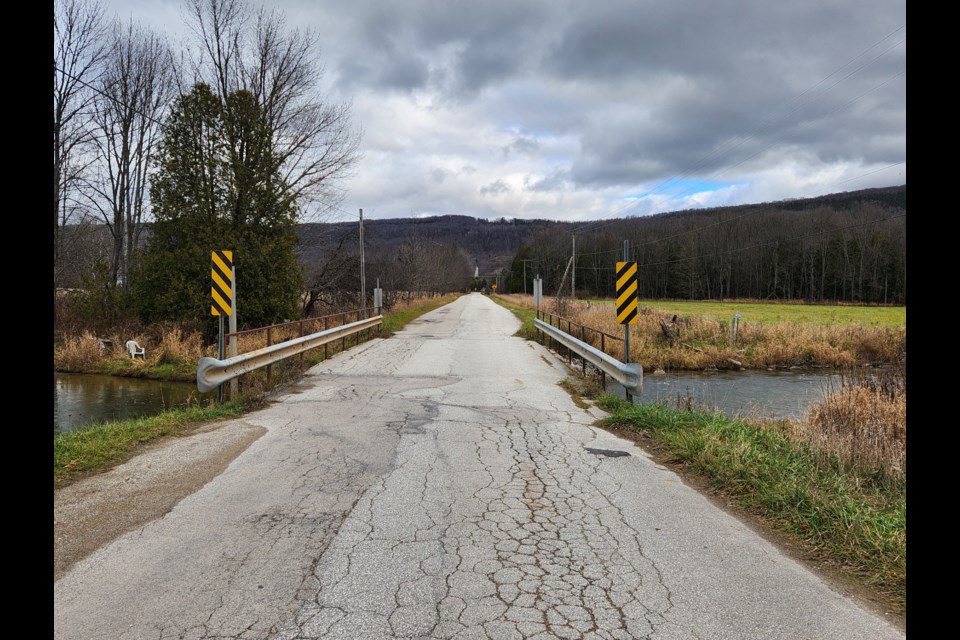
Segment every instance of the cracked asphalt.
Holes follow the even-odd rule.
[[[558,383],[567,375],[565,365],[539,345],[511,336],[520,325],[511,314],[480,294],[472,294],[423,317],[389,339],[369,342],[315,367],[298,387],[265,409],[243,417],[243,424],[266,431],[218,475],[157,519],[120,536],[74,564],[54,585],[55,637],[65,639],[188,639],[439,638],[488,640],[533,638],[858,639],[904,638],[903,633],[837,591],[687,485],[632,444],[591,426],[601,412],[578,408]]]

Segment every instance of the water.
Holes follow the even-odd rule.
[[[636,403],[652,403],[664,401],[670,406],[677,407],[677,399],[691,398],[693,408],[714,409],[728,416],[746,416],[776,419],[786,418],[801,419],[809,407],[819,401],[828,390],[840,388],[841,374],[833,372],[805,371],[749,371],[679,372],[657,375],[644,371],[642,395],[633,397]],[[608,378],[607,391],[624,398],[623,387]]]
[[[676,407],[677,398],[692,398],[693,407],[715,409],[729,416],[735,415],[800,419],[810,406],[822,398],[825,391],[839,386],[841,375],[833,372],[763,371],[674,372],[660,376],[644,371],[643,392],[634,402],[665,402]],[[213,397],[215,393],[199,394],[194,383],[158,381],[100,375],[55,373],[54,396],[54,433],[67,432],[96,422],[152,415],[168,408],[186,405],[188,401]],[[607,392],[623,397],[625,393],[620,385],[608,378]]]
[[[212,397],[215,393],[200,394],[192,382],[170,382],[89,374],[75,374],[55,373],[54,386],[54,433],[64,433],[97,422],[153,415],[170,408],[184,406],[190,401]]]

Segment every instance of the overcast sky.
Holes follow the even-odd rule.
[[[363,128],[362,159],[348,185],[344,217],[363,207],[365,217],[384,218],[452,214],[579,221],[732,204],[763,202],[906,183],[906,0],[445,0],[274,0],[270,5],[284,10],[292,25],[310,27],[318,35],[326,70],[323,82],[331,101],[352,103],[354,123]],[[180,0],[108,0],[108,11],[151,25],[177,43],[187,35]]]

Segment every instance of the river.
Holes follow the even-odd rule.
[[[671,406],[686,406],[687,397],[694,408],[714,409],[728,416],[743,416],[779,419],[784,418],[801,419],[811,405],[819,401],[828,390],[840,388],[841,374],[830,370],[796,371],[751,371],[675,372],[660,375],[644,372],[642,393],[633,400],[638,403],[665,402]],[[607,391],[623,398],[624,392],[622,387],[608,378]]]
[[[193,382],[171,382],[103,375],[54,373],[54,434],[67,432],[97,422],[130,418],[156,414],[165,409],[184,406],[190,401],[212,397],[216,393],[200,394]]]
[[[819,400],[828,389],[839,386],[840,374],[828,371],[764,371],[672,372],[661,376],[645,372],[643,390],[636,402],[666,402],[672,406],[684,406],[688,397],[694,407],[715,409],[727,415],[737,415],[800,419],[811,405]],[[216,393],[199,394],[194,383],[160,381],[100,375],[55,373],[54,390],[54,434],[67,432],[93,423],[155,414],[167,408],[185,406],[188,402],[212,397]],[[608,379],[608,392],[624,397],[623,388]]]

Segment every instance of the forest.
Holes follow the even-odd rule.
[[[709,209],[681,211],[640,218],[610,220],[578,225],[562,225],[541,230],[517,250],[506,281],[511,292],[532,292],[532,278],[539,273],[544,280],[544,292],[570,291],[575,280],[577,296],[613,297],[615,285],[613,276],[616,262],[624,260],[623,243],[629,241],[629,260],[638,262],[640,298],[711,299],[738,298],[892,304],[906,304],[906,185],[895,187],[840,193],[813,198]]]

